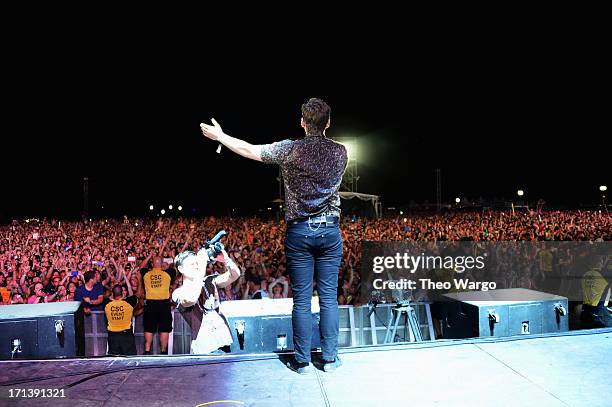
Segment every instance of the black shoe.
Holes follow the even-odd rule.
[[[152,354],[150,350],[148,351],[145,350],[143,354],[144,355],[151,355]]]
[[[292,359],[292,360],[286,363],[286,366],[293,371],[298,373],[301,374],[306,374],[310,372],[311,370],[310,363],[308,362],[298,362],[294,359]]]
[[[336,356],[336,358],[332,361],[323,361],[323,370],[326,372],[333,372],[339,367],[342,365],[342,362],[338,356]]]

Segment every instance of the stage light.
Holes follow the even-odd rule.
[[[399,214],[402,215],[403,215],[403,211],[400,211]]]
[[[162,216],[163,215],[166,213],[165,209],[162,209],[161,212]]]
[[[518,196],[522,197],[524,195],[524,191],[522,190],[518,190],[517,193]]]
[[[603,192],[607,191],[607,186],[605,185],[601,185],[599,188],[600,191]]]
[[[455,202],[458,203],[460,203],[461,200],[458,196],[456,199],[455,197]]]
[[[182,211],[182,206],[179,205],[177,209],[179,210],[177,211]]]
[[[149,208],[150,210],[154,210],[154,206],[152,205],[150,205]]]
[[[339,140],[338,142],[344,146],[346,148],[347,152],[347,157],[348,161],[356,161],[357,159],[357,143],[353,140]]]
[[[173,205],[169,205],[168,209],[171,210],[173,209]]]
[[[407,222],[407,218],[403,218],[403,221],[404,223]]]

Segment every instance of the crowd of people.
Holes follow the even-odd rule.
[[[142,286],[141,270],[150,268],[154,260],[161,261],[164,269],[173,268],[174,257],[183,250],[195,251],[222,228],[228,232],[223,242],[229,254],[241,268],[242,276],[234,283],[220,291],[221,301],[257,298],[291,298],[291,283],[285,266],[284,245],[284,223],[253,218],[208,218],[199,219],[173,218],[104,220],[69,222],[54,220],[21,220],[0,226],[0,304],[28,304],[48,302],[84,300],[84,292],[99,292],[103,301],[86,304],[86,310],[102,309],[102,303],[110,297],[114,284],[121,284],[137,293]],[[340,304],[359,304],[359,273],[361,240],[394,241],[459,241],[463,240],[484,241],[567,241],[612,240],[612,216],[598,211],[562,211],[517,213],[492,211],[488,212],[455,212],[403,215],[378,219],[343,217],[341,225],[344,248],[339,277],[338,300]],[[209,273],[215,273],[220,265],[210,264]],[[142,313],[142,299],[136,308],[135,315]],[[179,276],[173,285],[181,285]]]

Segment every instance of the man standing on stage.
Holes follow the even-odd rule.
[[[311,302],[313,287],[313,277],[316,278],[320,309],[320,325],[323,365],[324,371],[334,371],[341,363],[337,355],[339,324],[337,297],[338,273],[342,255],[342,242],[339,228],[340,202],[338,191],[347,163],[347,152],[344,146],[327,138],[324,133],[330,124],[330,107],[320,99],[312,98],[302,105],[301,125],[305,132],[305,138],[297,140],[286,140],[265,145],[253,145],[225,134],[218,123],[213,119],[213,126],[201,124],[203,134],[212,140],[216,140],[239,155],[258,161],[280,165],[285,183],[287,229],[285,239],[285,251],[293,292],[293,307],[292,318],[295,359],[287,366],[298,373],[306,373],[310,370],[312,325]]]

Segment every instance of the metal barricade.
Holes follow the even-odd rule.
[[[340,325],[338,343],[338,347],[356,347],[383,343],[392,311],[393,305],[389,304],[380,304],[368,318],[369,309],[367,305],[361,306],[339,306],[339,315]],[[104,311],[95,311],[85,317],[85,356],[100,356],[105,355],[107,347],[107,334]],[[173,311],[173,331],[169,339],[168,354],[190,354],[191,329],[178,311]],[[414,304],[418,324],[421,331],[423,340],[431,340],[435,339],[429,303]],[[134,332],[138,354],[143,354],[144,348],[143,317],[140,315],[135,318]],[[403,322],[398,325],[396,337],[393,341],[406,342],[412,341],[408,326]],[[159,346],[158,335],[154,336],[152,348],[152,354],[159,354]]]

